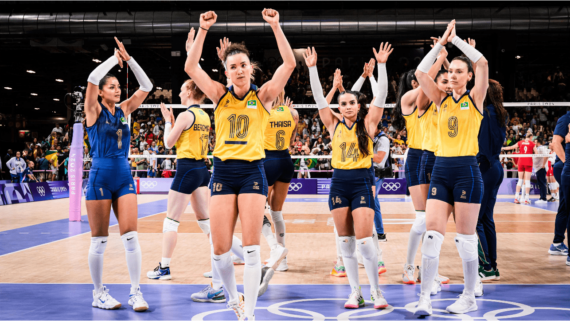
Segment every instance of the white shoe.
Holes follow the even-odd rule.
[[[287,258],[285,257],[281,262],[275,271],[282,272],[287,271],[288,269]]]
[[[411,199],[411,195],[406,195],[405,197],[405,201],[410,201]]]
[[[431,289],[431,295],[435,295],[439,292],[441,292],[441,283],[436,279],[435,278]]]
[[[261,283],[258,292],[258,298],[262,295],[267,291],[269,283],[273,276],[275,272],[273,269],[267,266],[263,266],[265,267],[262,267],[261,279]]]
[[[231,254],[231,258],[234,265],[243,265],[246,263],[237,256],[232,254]]]
[[[279,244],[278,243],[277,247],[271,250],[270,259],[267,261],[266,266],[272,268],[273,270],[277,270],[280,265],[282,261],[286,256],[288,252],[288,249]]]
[[[113,309],[117,309],[121,307],[121,303],[120,303],[115,299],[108,294],[109,291],[104,285],[99,291],[93,290],[93,301],[92,306],[98,308],[111,310]]]
[[[365,302],[362,295],[360,286],[358,289],[353,289],[353,291],[350,295],[348,300],[345,302],[344,307],[348,309],[356,309],[365,306]]]
[[[414,276],[415,269],[413,265],[408,265],[407,263],[404,267],[403,275],[402,276],[404,285],[405,284],[416,284],[416,282]]]
[[[238,293],[238,298],[237,302],[229,302],[227,305],[228,308],[233,310],[235,313],[239,321],[243,321],[246,318],[244,310],[244,296],[242,293]]]
[[[142,293],[139,286],[133,291],[132,289],[130,294],[128,304],[133,307],[133,310],[137,312],[141,312],[146,311],[149,307],[148,303],[144,300]]]
[[[540,200],[540,199],[536,201],[535,204],[544,204],[548,203],[548,202],[544,200]]]
[[[202,275],[206,278],[213,278],[213,272],[211,271],[207,272],[206,272]]]
[[[388,307],[388,304],[386,300],[383,296],[381,291],[379,289],[377,290],[371,290],[371,299],[374,303],[374,308],[377,309],[382,309]]]
[[[451,313],[457,314],[461,314],[469,312],[476,311],[478,308],[475,298],[475,296],[468,295],[462,294],[458,300],[454,303],[446,308],[447,311]]]
[[[419,298],[418,304],[415,311],[414,310],[414,315],[423,316],[427,316],[432,314],[432,308],[431,301],[429,297],[430,296],[424,296],[420,295],[420,300]]]
[[[479,279],[476,284],[474,292],[475,296],[475,297],[479,297],[483,296],[484,292],[483,288],[483,284],[481,280],[482,279]]]

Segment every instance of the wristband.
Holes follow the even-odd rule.
[[[471,61],[475,63],[483,56],[481,52],[474,48],[457,36],[455,36],[452,41],[452,43],[466,55]]]
[[[423,59],[417,68],[418,70],[427,74],[437,57],[443,46],[438,42],[428,53]]]
[[[207,31],[209,31],[209,29],[206,29],[200,26],[200,29]]]

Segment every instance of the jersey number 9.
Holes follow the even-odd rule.
[[[458,120],[456,116],[450,116],[448,120],[448,129],[450,130],[448,133],[449,137],[453,138],[457,136],[458,134]]]
[[[246,115],[240,115],[236,117],[236,116],[237,115],[233,114],[227,119],[230,121],[230,131],[229,138],[233,138],[236,137],[242,139],[247,137],[249,124],[249,117]]]

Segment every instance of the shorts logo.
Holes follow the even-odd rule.
[[[248,100],[247,103],[247,108],[253,109],[257,109],[257,101],[255,100]]]
[[[259,190],[259,187],[258,182],[254,182],[253,190],[254,189],[255,190]]]
[[[436,187],[433,187],[432,190],[432,194],[430,195],[435,196],[437,192]]]
[[[303,186],[302,183],[291,183],[288,190],[291,191],[295,191],[295,192],[299,191],[302,187]]]
[[[467,191],[463,190],[460,198],[462,199],[466,199],[466,192]]]
[[[223,184],[219,183],[213,183],[213,187],[212,190],[216,192],[220,192],[222,190]]]
[[[469,108],[469,102],[464,102],[460,104],[460,110],[468,110]]]
[[[129,184],[130,188],[129,186],[129,190],[134,190],[133,185],[131,184]]]
[[[336,204],[342,204],[342,203],[341,199],[337,196],[338,197],[332,197],[331,200],[333,207]]]
[[[361,199],[360,204],[366,204],[366,202],[364,196],[361,196]],[[365,244],[364,242],[363,244]]]

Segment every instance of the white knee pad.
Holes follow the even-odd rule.
[[[558,189],[559,188],[559,184],[556,182],[554,182],[553,185],[554,185],[554,189]]]
[[[421,234],[425,232],[426,230],[426,219],[425,212],[422,212],[416,211],[416,218],[412,226],[411,231],[415,232],[417,234]]]
[[[377,251],[374,242],[374,238],[370,237],[366,238],[362,239],[356,240],[363,258],[369,260],[371,260],[376,254],[377,256]]]
[[[99,255],[103,255],[105,251],[107,245],[107,241],[108,237],[104,236],[105,237],[92,237],[91,239],[91,243],[89,251],[90,254]]]
[[[163,233],[170,232],[177,232],[180,223],[174,220],[167,217],[164,219],[163,226]]]
[[[527,188],[531,188],[531,181],[529,180],[525,180],[525,187]]]
[[[252,266],[261,265],[260,254],[260,246],[258,245],[251,245],[249,246],[245,246],[243,247],[244,253],[244,261],[246,266]]]
[[[356,247],[355,238],[354,236],[339,236],[341,251],[343,257],[351,258],[351,257],[355,256]]]
[[[203,232],[203,233],[207,235],[210,234],[210,220],[208,219],[204,219],[206,220],[198,220],[198,224],[200,228]]]
[[[516,185],[519,186],[523,186],[523,179],[521,179],[519,178]]]
[[[133,252],[140,248],[138,240],[138,234],[136,231],[132,231],[122,235],[121,238],[123,242],[126,251],[129,252]]]
[[[274,223],[278,222],[283,221],[283,218],[282,211],[276,211],[270,210],[270,212],[272,219]]]
[[[476,234],[470,235],[461,234],[457,234],[455,241],[456,246],[458,250],[460,256],[464,261],[469,262],[478,259],[478,238]]]
[[[442,234],[436,231],[431,230],[426,232],[423,240],[422,251],[422,255],[432,259],[438,258],[440,254],[441,248],[444,238]]]

